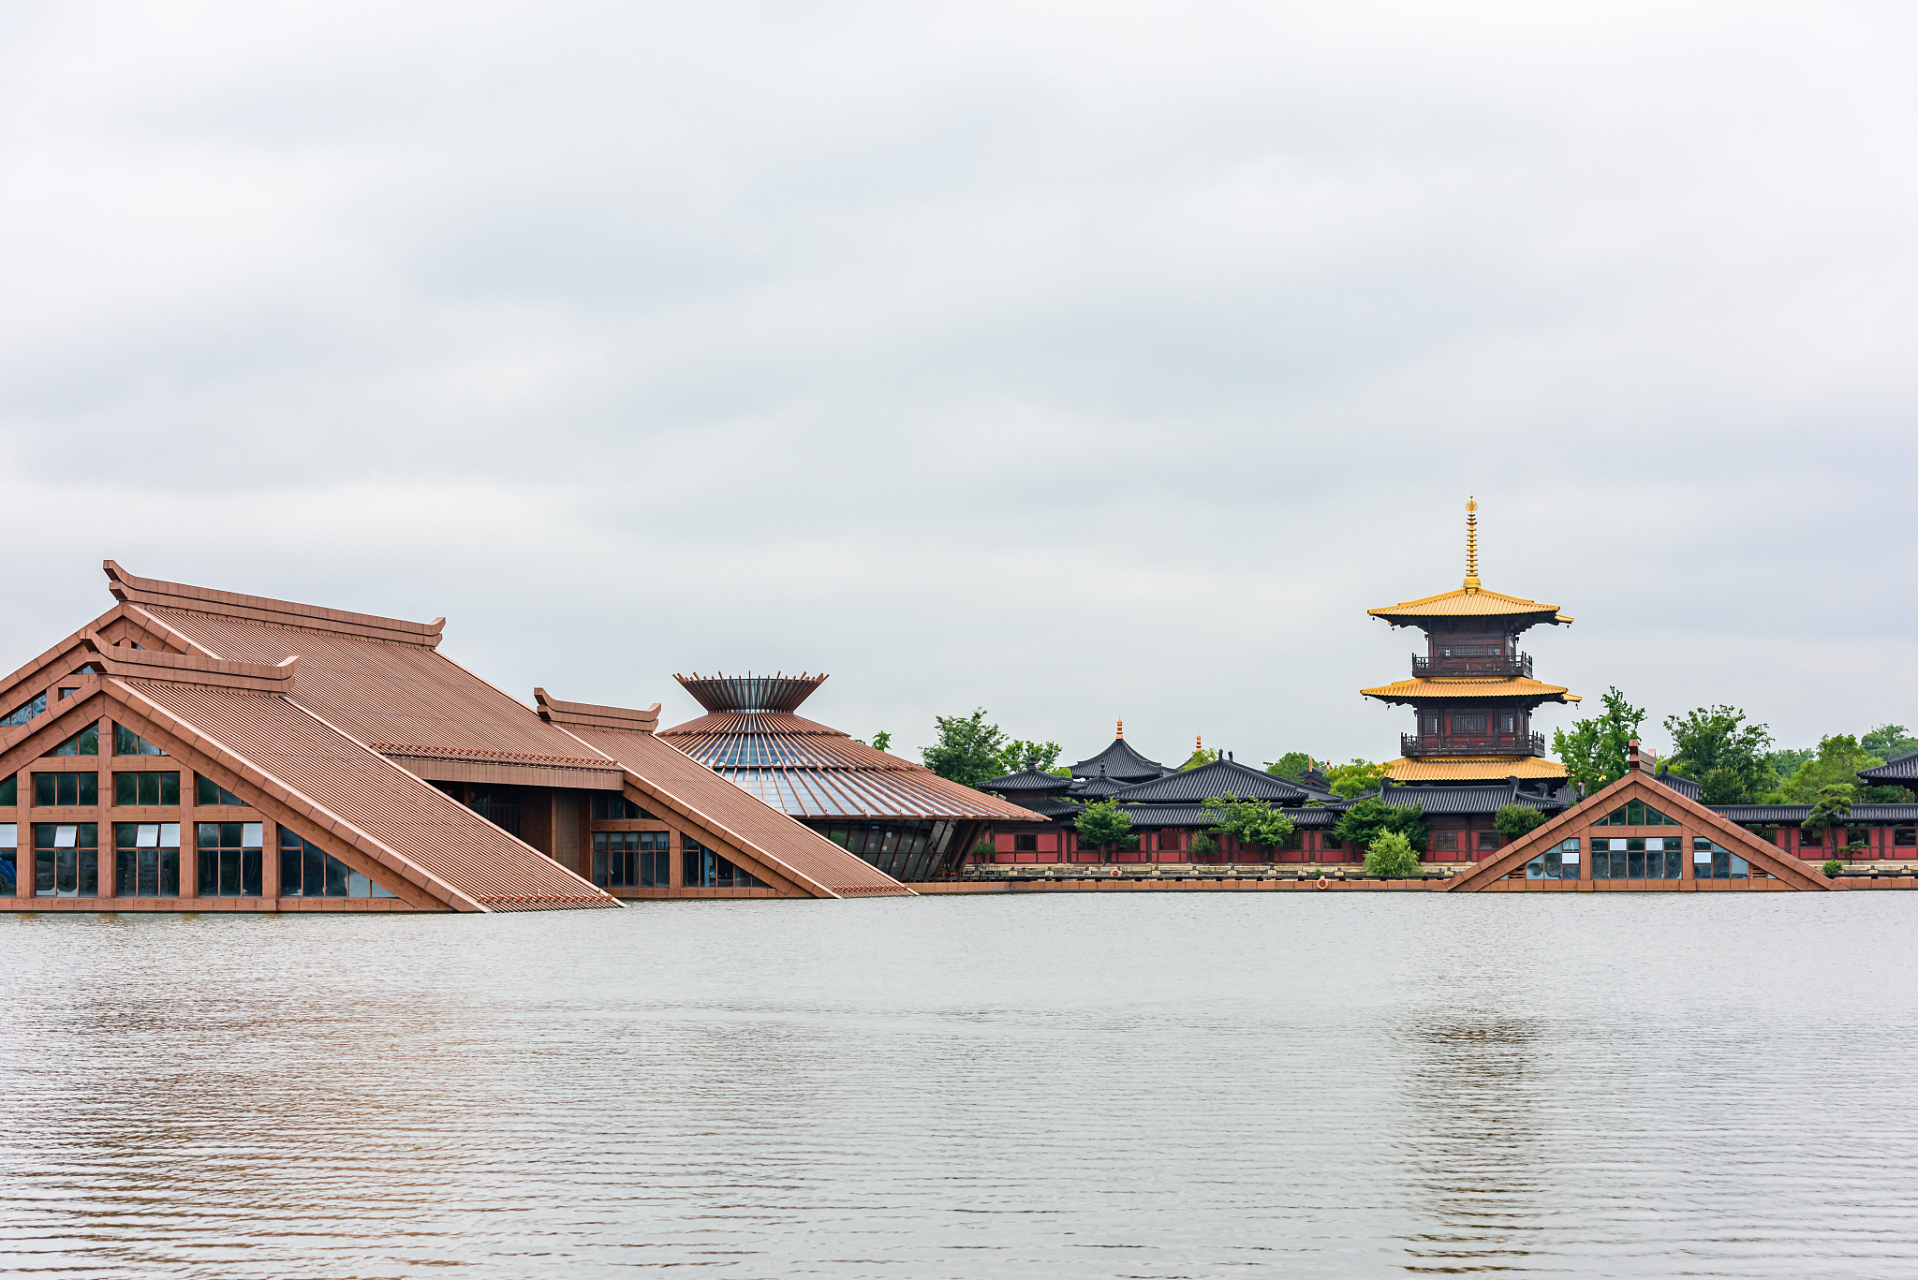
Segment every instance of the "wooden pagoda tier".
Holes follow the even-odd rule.
[[[1556,605],[1485,589],[1478,573],[1476,541],[1476,501],[1468,502],[1466,574],[1461,588],[1367,611],[1394,627],[1413,626],[1426,633],[1426,653],[1413,655],[1409,678],[1360,690],[1363,696],[1414,709],[1414,731],[1400,735],[1401,758],[1388,762],[1388,778],[1397,783],[1476,783],[1510,778],[1561,779],[1567,775],[1563,765],[1545,759],[1545,737],[1531,727],[1532,712],[1544,702],[1575,703],[1581,699],[1566,688],[1535,680],[1531,655],[1519,651],[1518,638],[1535,624],[1568,625],[1574,621]]]

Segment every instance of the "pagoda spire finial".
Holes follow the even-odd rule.
[[[1478,573],[1476,538],[1476,515],[1477,507],[1475,495],[1468,499],[1467,510],[1467,559],[1466,574],[1463,586],[1467,592],[1475,593],[1482,588]]]
[[[1123,721],[1121,719],[1117,721],[1116,730],[1116,737],[1123,740]]]

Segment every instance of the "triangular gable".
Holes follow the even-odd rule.
[[[1575,833],[1581,833],[1634,799],[1680,821],[1679,826],[1708,836],[1795,889],[1838,889],[1842,887],[1790,854],[1641,772],[1630,772],[1615,782],[1443,884],[1443,892],[1469,892],[1483,889]]]
[[[303,838],[320,843],[358,871],[420,900],[418,905],[477,911],[619,905],[616,900],[387,759],[346,737],[283,698],[256,691],[223,689],[214,682],[130,683],[109,675],[78,677],[79,692],[0,750],[0,774],[20,770],[38,752],[105,715],[161,746],[181,768],[205,775]]]

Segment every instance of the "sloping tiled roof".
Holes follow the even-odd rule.
[[[1368,610],[1368,615],[1383,618],[1396,624],[1414,623],[1418,620],[1445,617],[1488,617],[1532,618],[1533,623],[1570,624],[1575,620],[1559,613],[1558,606],[1478,587],[1463,587],[1434,595]]]
[[[1694,780],[1666,772],[1659,772],[1651,775],[1657,782],[1695,801],[1700,799],[1702,789],[1700,783]]]
[[[1918,781],[1918,752],[1891,758],[1885,764],[1860,771],[1857,776],[1868,783],[1881,784],[1893,784],[1911,786]]]
[[[1127,804],[1201,801],[1231,793],[1243,799],[1258,799],[1291,803],[1304,801],[1310,794],[1291,781],[1230,760],[1217,760],[1202,766],[1131,786],[1118,793],[1118,799]]]
[[[1400,808],[1420,807],[1426,814],[1472,815],[1494,813],[1504,805],[1515,804],[1544,812],[1556,812],[1566,807],[1562,799],[1523,792],[1513,782],[1505,785],[1424,787],[1385,787],[1376,798],[1389,806]]]
[[[492,910],[617,905],[616,900],[381,755],[352,741],[282,697],[183,684],[127,681],[122,687],[175,735],[212,754],[229,756],[236,774],[257,769],[263,789],[274,795],[277,784],[314,807],[317,826],[418,883],[424,878],[405,873],[416,867],[475,903]]]
[[[1811,805],[1790,805],[1743,804],[1706,806],[1732,822],[1768,825],[1799,825],[1809,816]],[[1883,823],[1918,822],[1918,804],[1909,803],[1867,804],[1851,805],[1850,814],[1862,823]],[[1846,825],[1841,820],[1834,825]]]
[[[887,874],[774,807],[766,805],[651,733],[607,728],[596,724],[574,723],[563,730],[620,763],[648,801],[714,832],[720,841],[775,867],[799,884],[834,897],[910,894],[910,890]]]
[[[1071,792],[1073,796],[1102,800],[1109,799],[1137,784],[1111,777],[1103,773],[1089,780],[1075,780]]]
[[[1360,690],[1362,695],[1392,702],[1415,703],[1442,700],[1479,700],[1493,698],[1518,698],[1542,701],[1579,702],[1581,698],[1568,692],[1567,688],[1543,683],[1527,677],[1418,677]]]
[[[783,712],[741,713],[713,713],[660,732],[664,741],[775,808],[798,817],[866,816],[871,817],[972,818],[1032,821],[1033,814],[1007,801],[944,778],[924,767],[857,742],[841,731]]]
[[[1102,770],[1108,777],[1130,782],[1159,777],[1168,771],[1165,766],[1143,757],[1123,737],[1118,737],[1099,754],[1070,766],[1072,774],[1075,778],[1094,779]]]
[[[1386,777],[1394,783],[1495,781],[1511,776],[1527,779],[1563,779],[1568,775],[1563,763],[1538,757],[1485,757],[1433,758],[1415,760],[1400,758],[1386,762]]]
[[[1064,793],[1072,784],[1074,779],[1030,768],[989,780],[981,784],[980,789],[998,793],[1016,792],[1022,795]]]
[[[1220,824],[1221,814],[1198,804],[1169,804],[1129,805],[1121,804],[1120,809],[1130,817],[1134,826],[1143,829],[1163,827],[1212,827]],[[1342,808],[1321,808],[1280,806],[1284,815],[1292,820],[1296,826],[1305,829],[1321,829],[1335,826],[1343,812]]]

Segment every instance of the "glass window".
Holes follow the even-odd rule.
[[[197,836],[200,896],[258,896],[262,893],[263,823],[197,823]]]
[[[1513,714],[1508,713],[1501,715],[1500,720],[1501,732],[1506,733],[1514,732],[1515,726],[1515,718]]]
[[[682,885],[689,887],[731,887],[736,888],[765,887],[763,883],[713,850],[704,847],[690,837],[682,836]]]
[[[1893,847],[1904,848],[1911,848],[1918,847],[1918,827],[1910,826],[1893,827],[1892,841]]]
[[[0,895],[12,896],[17,894],[18,855],[17,850],[17,824],[0,824]]]
[[[0,806],[15,806],[18,802],[17,789],[18,791],[17,775],[9,775],[0,781]]]
[[[654,815],[622,796],[605,793],[595,793],[592,799],[592,819],[600,821],[637,820],[655,820]]]
[[[1578,879],[1578,860],[1575,850],[1568,862],[1562,846],[1550,849],[1536,856],[1527,864],[1526,873],[1528,879]]]
[[[1429,716],[1425,718],[1425,733],[1430,734],[1437,734],[1440,730],[1440,722],[1438,716]]]
[[[1634,800],[1596,822],[1593,826],[1636,826],[1680,825],[1662,813],[1638,800]]]
[[[114,726],[115,741],[113,754],[123,756],[165,756],[166,752],[116,722]]]
[[[1749,862],[1726,848],[1704,837],[1693,837],[1694,878],[1702,879],[1750,878]]]
[[[1453,714],[1452,719],[1452,730],[1454,734],[1483,734],[1486,730],[1487,717],[1482,714]]]
[[[1873,829],[1868,827],[1848,827],[1845,832],[1847,845],[1862,845],[1869,849],[1873,843]]]
[[[350,868],[346,864],[283,826],[278,831],[281,878],[281,895],[285,897],[393,897],[397,896],[376,881]]]
[[[70,738],[53,749],[48,755],[53,756],[97,756],[99,752],[99,738],[97,725],[91,726]]]
[[[61,772],[61,773],[34,773],[34,806],[39,807],[91,806],[98,804],[98,773]]]
[[[115,891],[117,896],[136,897],[177,897],[179,893],[180,828],[178,823],[154,824],[117,823],[115,827]]]
[[[1800,828],[1800,846],[1813,847],[1823,846],[1824,841],[1824,830],[1815,828]]]
[[[1014,852],[1037,852],[1037,834],[1014,834]]]
[[[196,801],[198,805],[213,806],[217,805],[244,806],[246,802],[221,786],[213,780],[202,775],[197,775]]]
[[[0,726],[15,726],[27,724],[32,718],[45,712],[47,704],[46,694],[42,693],[9,713],[4,719],[0,719]]]
[[[135,773],[120,772],[115,774],[115,806],[170,806],[179,804],[179,774],[175,772]]]
[[[34,824],[36,894],[40,896],[98,896],[98,826],[93,823],[76,824]]]
[[[1459,847],[1459,831],[1432,831],[1430,835],[1430,848],[1435,851],[1456,851]]]
[[[1495,831],[1481,831],[1475,833],[1477,850],[1495,850],[1501,847],[1502,843],[1499,833]]]

